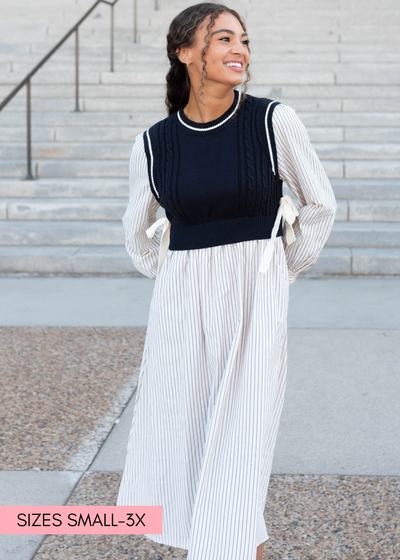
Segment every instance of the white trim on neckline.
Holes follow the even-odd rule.
[[[230,115],[229,115],[221,122],[213,126],[205,128],[200,128],[191,126],[184,122],[181,117],[180,114],[181,108],[177,113],[178,117],[181,123],[187,127],[193,130],[200,131],[208,131],[214,129],[223,124],[229,119],[233,116],[237,109],[238,108],[241,97],[241,92],[240,90],[236,90],[234,91],[238,91],[238,100],[236,106]]]

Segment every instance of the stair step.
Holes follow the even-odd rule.
[[[280,98],[281,102],[300,112],[400,112],[400,99],[392,98],[362,99],[348,99],[329,98],[325,99],[311,98]],[[165,110],[164,97],[156,96],[144,98],[120,97],[111,97],[87,98],[81,95],[79,101],[79,106],[82,111],[96,112],[103,111],[122,112],[139,111],[160,111]],[[32,111],[70,112],[75,110],[75,96],[66,96],[64,97],[34,97],[32,103]],[[26,100],[21,96],[13,99],[2,111],[26,111]]]
[[[44,84],[75,84],[75,69],[72,64],[70,68],[67,64],[61,72],[54,70],[49,70],[43,66],[34,76],[35,83]],[[0,78],[0,84],[4,85],[15,86],[21,82],[26,76],[27,72],[9,72],[6,71],[1,73]],[[91,70],[80,74],[79,79],[81,84],[96,84],[100,83],[101,70],[95,71]]]
[[[65,220],[78,221],[82,220],[95,221],[113,221],[121,219],[125,211],[128,201],[127,195],[124,199],[105,198],[101,199],[79,198],[59,198],[55,199],[37,198],[8,198],[0,200],[0,220],[35,220],[42,221]],[[337,200],[338,207],[335,222],[400,222],[400,201],[395,200],[385,201],[379,201]]]
[[[148,127],[167,116],[166,109],[160,110],[146,111],[116,111],[104,113],[100,112],[64,112],[50,111],[46,112],[36,111],[32,112],[32,125],[37,127],[44,126],[114,126],[112,127],[139,125]],[[298,116],[307,127],[357,127],[400,127],[400,112],[343,112],[337,111],[327,112],[323,111],[307,112],[297,111]],[[14,111],[1,111],[0,116],[0,126],[26,126],[26,116],[24,112]]]
[[[360,248],[364,247],[385,248],[400,247],[400,223],[394,222],[388,222],[384,223],[378,222],[335,222],[330,235],[326,243],[326,247],[339,247]]]
[[[323,75],[327,73],[342,75],[369,75],[373,74],[382,78],[388,75],[400,73],[400,64],[393,62],[366,63],[362,62],[322,61],[305,62],[300,56],[297,61],[285,60],[277,56],[275,61],[255,56],[251,58],[252,75],[264,72],[270,74],[278,73],[291,74],[317,73]],[[147,57],[147,61],[133,56],[127,61],[114,59],[115,66],[114,73],[123,74],[133,72],[135,76],[147,72],[165,72],[170,66],[165,52],[163,56]],[[58,58],[50,59],[40,71],[49,75],[60,71],[69,72],[73,75],[75,71],[75,58],[72,52],[70,57],[60,61]],[[108,55],[108,60],[95,59],[89,60],[85,57],[81,58],[80,69],[82,75],[96,71],[109,73],[110,55]],[[27,74],[32,68],[32,61],[24,62],[12,62],[0,60],[0,64],[5,72],[20,74]]]
[[[125,248],[104,246],[92,247],[28,247],[24,246],[6,247],[0,247],[0,274],[30,273],[35,274],[127,274],[134,276],[143,276],[135,268]],[[400,275],[400,248],[385,248],[341,249],[324,247],[317,262],[306,272],[305,276],[348,275]]]
[[[15,245],[48,245],[55,246],[60,245],[64,246],[101,245],[124,245],[123,225],[120,219],[116,222],[106,221],[93,221],[89,222],[75,221],[8,221],[0,221],[0,245],[6,246]],[[331,248],[372,247],[376,248],[383,247],[389,248],[394,247],[400,247],[400,223],[392,222],[383,223],[377,222],[335,222],[326,246]]]
[[[55,159],[33,160],[33,174],[41,178],[66,177],[64,178],[81,177],[110,177],[118,178],[127,177],[128,169],[127,157],[122,160],[117,159],[91,160],[59,160]],[[338,161],[320,160],[327,174],[332,179],[343,178],[343,172],[346,178],[361,179],[400,179],[400,163],[396,161],[348,161],[344,162]],[[14,160],[0,161],[0,176],[4,178],[24,178],[26,174],[26,162],[22,160]]]
[[[112,221],[121,220],[128,203],[128,198],[122,199],[99,199],[95,200],[82,198],[76,199],[69,198],[67,199],[61,198],[59,199],[7,199],[0,202],[0,210],[2,205],[6,204],[6,214],[8,220],[26,220],[51,221],[58,220],[63,221],[67,220],[76,221],[84,220],[91,221]]]
[[[88,178],[82,179],[74,178],[68,179],[62,178],[43,178],[31,181],[16,179],[0,179],[0,198],[83,198],[93,199],[98,198],[126,198],[129,190],[127,177],[121,179],[105,178]],[[387,205],[387,199],[396,201],[400,199],[400,180],[348,179],[330,179],[338,204],[344,200],[383,200]],[[295,198],[293,194],[284,182],[283,193]]]
[[[370,127],[372,128],[364,127],[346,127],[342,129],[344,137],[348,142],[365,142],[369,141],[380,142],[400,142],[400,128],[394,126],[392,127]],[[321,130],[311,128],[311,130]]]
[[[360,248],[358,249],[352,249],[352,274],[367,275],[400,275],[400,248]]]
[[[285,84],[335,84],[335,74],[331,72],[314,71],[310,70],[303,72],[283,71],[278,69],[269,72],[267,80],[265,74],[260,68],[259,72],[252,72],[252,80],[253,84],[265,84],[265,83],[278,85]],[[160,84],[165,84],[165,74],[162,70],[155,72],[150,71],[124,73],[122,72],[101,72],[101,83],[106,84],[132,84],[137,83],[147,84],[151,83]],[[382,79],[379,83],[386,83],[385,79],[386,74],[382,73]],[[395,80],[386,82],[396,84]]]
[[[0,245],[5,246],[21,245],[36,246],[40,245],[55,246],[81,246],[88,245],[97,246],[101,245],[108,246],[124,246],[124,238],[123,225],[121,221],[115,222],[95,221],[97,222],[57,221],[48,221],[44,222],[36,221],[0,221]]]
[[[250,81],[248,85],[248,93],[275,99],[285,102],[285,99],[299,98],[308,99],[350,99],[397,99],[400,94],[400,87],[395,85],[343,85],[297,84],[293,85],[287,84],[272,85],[268,83],[260,84],[255,84]],[[156,84],[151,83],[147,84],[125,83],[115,85],[111,84],[97,83],[99,84],[80,84],[79,92],[82,97],[101,98],[133,98],[154,97],[165,98],[164,83]],[[48,84],[44,85],[33,82],[32,87],[32,94],[33,98],[42,97],[46,98],[53,97],[68,97],[73,98],[75,94],[75,84]],[[0,97],[4,97],[10,93],[12,86],[0,84]],[[17,97],[26,98],[26,87],[18,92]]]
[[[50,111],[46,112],[34,111],[31,116],[32,125],[37,127],[44,126],[48,127],[61,126],[111,126],[115,127],[122,126],[139,126],[148,127],[167,116],[166,111],[142,111],[120,112],[107,113],[99,112],[73,112],[67,113]],[[0,112],[0,126],[26,126],[26,115],[22,112],[12,112]]]
[[[89,142],[128,142],[132,145],[137,135],[145,130],[144,126],[137,127],[133,126],[129,127],[81,127],[77,126],[67,127],[32,127],[32,147],[38,142],[46,142],[50,141],[65,142],[78,142],[82,143]],[[8,138],[10,142],[22,142],[26,143],[26,127],[0,127],[2,136]]]
[[[104,98],[94,99],[92,98],[86,99],[81,96],[79,100],[79,106],[82,111],[121,111],[125,112],[136,111],[163,111],[165,106],[163,97],[151,97],[135,99],[133,98]],[[65,112],[70,112],[75,110],[75,97],[71,96],[63,98],[34,98],[32,102],[32,112],[40,111]],[[2,111],[26,111],[26,99],[18,98],[9,103]],[[339,103],[338,99],[332,101]],[[311,103],[307,104],[312,107]]]
[[[66,160],[92,160],[95,158],[99,160],[129,160],[132,148],[132,141],[130,142],[113,142],[109,143],[105,142],[91,143],[64,143],[60,142],[46,143],[34,142],[32,145],[32,158],[39,160],[51,160],[55,159]],[[0,142],[0,160],[15,160],[19,159],[26,160],[26,144],[22,143]]]
[[[113,178],[128,178],[128,162],[126,158],[123,160],[80,160],[53,160],[33,161],[32,166],[33,175],[43,178],[81,178],[85,177],[92,178],[108,177]],[[21,160],[10,160],[6,161],[0,161],[0,176],[4,178],[25,178],[27,172],[26,163]]]
[[[345,177],[350,178],[383,178],[396,179],[400,178],[400,161],[347,161],[345,164]]]
[[[0,179],[0,198],[81,198],[126,198],[129,191],[128,178],[117,179],[109,178],[87,178],[83,179],[51,178],[44,178],[31,181],[26,181],[18,179]],[[382,179],[330,179],[337,201],[344,200],[400,200],[400,180]],[[288,187],[284,183],[284,194],[295,197]]]
[[[101,246],[95,247],[27,247],[23,246],[7,247],[0,247],[0,273],[65,274],[130,274],[134,276],[143,276],[134,266],[124,246],[118,247]],[[337,274],[350,274],[350,251],[346,249],[337,249],[323,248],[319,259],[309,272],[316,275]]]
[[[34,247],[15,246],[17,247],[0,247],[0,273],[63,274],[130,274],[134,276],[142,276],[135,268],[124,246],[120,247]]]
[[[400,199],[400,180],[396,179],[349,179],[331,179],[330,181],[333,188],[337,200],[343,199],[366,200],[386,200],[384,199],[396,200]]]
[[[120,159],[129,158],[132,147],[132,141],[126,142],[93,142],[89,143],[73,142],[58,142],[47,143],[34,142],[32,146],[32,157],[36,159],[68,159],[83,160],[96,158],[101,159]],[[369,164],[373,160],[400,160],[400,143],[361,143],[339,142],[323,143],[315,142],[314,147],[321,160],[340,160],[345,162],[349,160],[368,160]],[[26,142],[0,142],[0,159],[16,160],[26,158]]]
[[[118,97],[135,98],[158,97],[162,99],[165,95],[163,85],[141,84],[137,84],[124,86],[124,85],[117,86],[101,84],[90,85],[80,84],[79,91],[81,97],[85,98],[89,97],[94,98],[99,98],[103,97],[112,98]],[[33,98],[52,98],[56,97],[67,98],[75,98],[75,85],[42,85],[33,83],[31,93]],[[0,97],[3,98],[10,93],[12,87],[5,85],[0,85]],[[15,99],[19,98],[26,98],[26,88],[24,87],[18,93]]]
[[[62,198],[88,198],[92,199],[99,198],[126,198],[129,194],[129,185],[127,179],[99,178],[71,179],[59,178],[53,179],[42,179],[27,181],[16,179],[6,179],[0,180],[0,198],[43,198],[47,199]]]
[[[128,127],[118,126],[84,126],[55,126],[32,127],[32,142],[46,142],[54,140],[61,142],[133,142],[137,134],[145,130],[145,126],[132,126]],[[347,142],[367,142],[371,145],[387,142],[400,143],[400,127],[370,128],[360,127],[356,128],[346,127],[314,127],[308,126],[307,130],[313,145],[319,142],[342,142],[345,136]],[[26,142],[26,124],[19,126],[4,126],[0,127],[3,137],[12,142]]]
[[[116,178],[127,177],[128,173],[128,162],[126,158],[122,160],[43,160],[33,161],[33,172],[36,177],[36,169],[38,177],[44,178],[63,177],[67,178],[78,177],[111,177]],[[0,176],[5,177],[24,178],[26,175],[26,163],[22,160],[10,160],[6,161],[0,161]],[[343,166],[341,162],[321,161],[329,177],[342,177],[343,173]]]
[[[0,219],[17,220],[87,220],[91,221],[102,220],[112,221],[121,219],[125,211],[128,201],[128,192],[125,186],[125,198],[99,198],[95,199],[82,197],[78,198],[23,198],[5,198],[0,201]],[[378,201],[372,200],[337,200],[338,206],[335,222],[400,222],[400,200],[382,200]]]
[[[353,222],[400,222],[400,201],[392,200],[388,201],[382,200],[377,201],[373,200],[367,201],[359,201],[349,200],[348,205],[348,219]]]

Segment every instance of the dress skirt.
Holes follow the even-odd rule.
[[[163,534],[146,534],[152,541],[188,550],[188,560],[255,560],[257,546],[269,539],[264,513],[275,445],[285,393],[287,362],[287,318],[289,294],[289,276],[282,237],[276,237],[268,275],[258,271],[268,239],[254,240],[193,250],[167,252],[163,265],[155,281],[127,451],[126,462],[116,505],[163,506]]]

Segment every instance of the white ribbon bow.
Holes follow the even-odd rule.
[[[163,224],[163,228],[159,253],[158,268],[157,275],[158,275],[162,266],[163,262],[168,250],[170,237],[170,223],[167,217],[162,217],[152,224],[152,226],[147,229],[146,233],[149,238],[153,237],[157,229]]]
[[[299,213],[290,196],[284,195],[280,200],[279,207],[275,222],[271,234],[271,238],[267,240],[267,244],[260,262],[259,272],[266,274],[268,270],[271,259],[274,246],[274,240],[280,224],[281,218],[283,217],[286,223],[285,234],[285,240],[288,245],[292,244],[296,239],[292,225]]]

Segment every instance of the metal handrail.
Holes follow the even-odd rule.
[[[110,71],[114,72],[114,6],[119,0],[110,1],[108,0],[97,0],[93,5],[69,31],[64,36],[43,58],[11,92],[0,104],[0,111],[9,103],[23,86],[27,85],[27,173],[26,180],[34,180],[31,167],[32,163],[31,159],[31,78],[64,43],[75,31],[75,112],[80,112],[79,103],[79,35],[78,31],[79,27],[96,7],[101,3],[107,4],[111,7],[110,52]],[[137,36],[137,0],[134,0],[134,41],[136,44]]]

